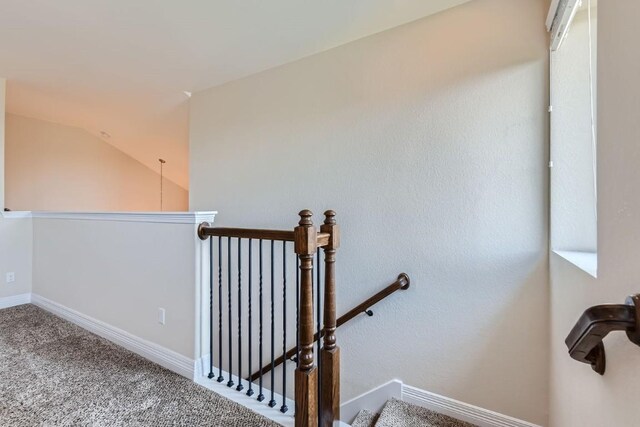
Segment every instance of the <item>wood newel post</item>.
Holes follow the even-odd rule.
[[[317,427],[318,422],[317,393],[317,369],[314,363],[313,347],[314,343],[314,316],[313,293],[313,257],[316,252],[317,242],[317,233],[312,222],[312,211],[304,210],[299,213],[300,217],[299,226],[295,228],[295,251],[300,260],[300,306],[299,321],[300,347],[299,362],[295,375],[295,427]]]
[[[325,265],[324,315],[324,334],[323,345],[320,356],[322,393],[320,401],[321,427],[331,427],[334,421],[340,420],[340,350],[338,346],[335,333],[337,328],[336,317],[336,290],[335,269],[336,251],[340,244],[340,235],[339,228],[336,223],[334,211],[328,210],[325,214],[325,220],[320,232],[330,234],[329,243],[324,247]]]

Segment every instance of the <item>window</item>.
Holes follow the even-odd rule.
[[[584,0],[581,5],[577,0],[555,0],[550,13],[551,50],[550,65],[550,94],[552,111],[550,116],[551,202],[551,246],[554,251],[595,276],[597,259],[597,184],[596,175],[597,95],[596,91],[597,69],[597,0]]]

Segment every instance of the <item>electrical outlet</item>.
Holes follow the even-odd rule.
[[[158,311],[158,321],[161,325],[165,325],[165,317],[166,313],[164,308],[159,308]]]
[[[14,283],[16,279],[15,278],[15,272],[10,272],[6,273],[6,282],[7,284]]]

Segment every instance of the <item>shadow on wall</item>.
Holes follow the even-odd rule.
[[[475,403],[481,407],[491,407],[502,414],[516,416],[529,410],[532,405],[548,405],[548,386],[546,381],[538,377],[539,373],[530,369],[530,361],[534,360],[548,367],[549,361],[548,347],[539,345],[548,341],[550,319],[547,312],[541,312],[540,307],[547,306],[548,302],[546,294],[540,291],[539,286],[548,280],[548,263],[547,254],[537,253],[528,256],[523,254],[512,257],[512,278],[502,285],[501,293],[508,294],[508,298],[503,302],[501,311],[494,313],[486,313],[486,307],[491,306],[492,294],[480,290],[468,296],[474,300],[473,306],[467,307],[469,314],[478,322],[479,346],[470,348],[461,341],[449,354],[465,355],[466,369],[461,370],[456,378],[445,378],[446,382],[451,382],[449,386],[463,389],[470,384],[484,384],[485,397]],[[532,398],[527,401],[514,401],[495,379],[495,366],[517,375],[517,380]],[[491,272],[488,268],[484,277],[490,277]],[[509,343],[519,343],[518,345],[508,346]],[[496,405],[495,401],[506,403]],[[481,261],[487,265],[487,260]]]

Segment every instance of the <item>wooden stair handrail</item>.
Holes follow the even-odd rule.
[[[212,236],[219,237],[246,238],[260,240],[270,240],[291,242],[295,242],[295,231],[285,230],[255,229],[236,228],[216,227],[211,227],[209,223],[203,221],[198,228],[198,235],[201,240],[205,240]],[[325,247],[329,242],[330,234],[322,231],[316,233],[316,247]]]
[[[600,375],[604,375],[606,367],[606,358],[603,340],[611,331],[625,331],[630,341],[640,347],[640,331],[638,327],[640,323],[640,293],[628,297],[624,304],[604,304],[591,307],[583,313],[565,340],[570,356],[577,361],[592,365],[592,369]]]
[[[286,241],[290,242],[294,241],[294,231],[288,230],[249,229],[239,228],[211,227],[209,223],[203,221],[198,228],[198,235],[202,240],[206,240],[207,238],[216,236],[219,237],[245,238],[282,241]]]
[[[355,307],[337,319],[336,325],[339,327],[361,314],[374,315],[370,308],[399,290],[407,290],[410,286],[410,277],[405,273],[401,273],[393,283]],[[286,354],[279,357],[274,361],[274,368],[280,365],[286,360],[291,360],[296,354],[296,346],[286,351]],[[271,370],[271,362],[263,367],[261,371],[256,371],[250,377],[245,379],[253,382],[260,377],[260,372],[264,375]],[[314,343],[324,336],[324,329],[320,334],[314,333]]]

